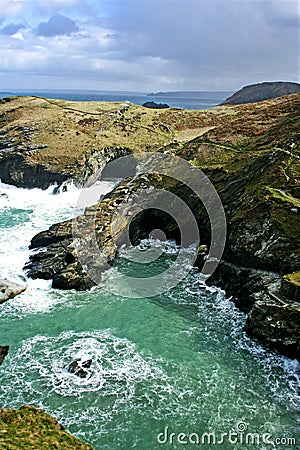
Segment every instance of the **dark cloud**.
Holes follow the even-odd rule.
[[[38,25],[36,32],[39,36],[52,37],[50,36],[68,35],[76,32],[80,30],[79,29],[75,22],[71,19],[60,14],[56,14],[50,18],[47,22],[43,22]]]
[[[7,25],[1,30],[1,34],[2,34],[6,35],[11,36],[15,34],[20,30],[26,28],[24,24],[15,24],[11,23]]]

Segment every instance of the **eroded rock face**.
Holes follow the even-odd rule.
[[[245,329],[251,336],[255,337],[269,345],[276,348],[288,357],[300,359],[300,304],[278,304],[266,296],[264,300],[257,301],[248,316]]]
[[[3,363],[4,359],[7,355],[9,350],[9,346],[0,346],[0,366]]]
[[[132,225],[131,236],[133,241],[138,242],[140,238],[149,236],[149,232],[142,226],[144,219],[143,215],[138,216],[131,224],[131,218],[146,208],[147,192],[151,192],[153,186],[161,188],[164,182],[162,177],[155,175],[151,177],[141,176],[130,178],[123,182],[102,200],[99,204],[86,208],[84,213],[76,219],[75,223],[71,220],[54,225],[47,230],[33,237],[29,248],[35,249],[40,248],[39,252],[32,254],[29,261],[25,266],[26,273],[32,278],[53,279],[52,284],[54,288],[84,290],[91,288],[95,283],[83,269],[73,243],[73,239],[80,239],[82,243],[82,249],[81,254],[85,260],[89,261],[89,270],[97,272],[107,270],[115,257],[118,249],[127,241],[125,235],[127,235],[130,224]],[[165,231],[169,237],[174,237],[178,231],[173,229],[173,224],[167,223]],[[120,212],[118,208],[121,201],[128,205],[128,211],[124,210]],[[117,217],[113,231],[111,227],[112,219]],[[146,194],[141,199],[137,193],[141,190]],[[103,260],[99,265],[99,256]],[[155,222],[160,218],[155,217]],[[78,226],[77,232],[74,226]],[[94,242],[96,236],[97,243]],[[97,246],[95,255],[95,245]],[[145,223],[149,221],[148,217]]]
[[[7,279],[0,279],[0,304],[12,298],[13,298],[24,291],[25,291],[26,287],[27,286],[18,282],[12,281],[11,281]]]
[[[282,278],[278,273],[239,266],[221,261],[216,271],[208,281],[208,284],[218,286],[225,290],[227,296],[232,296],[232,299],[238,308],[247,313],[249,313],[261,295],[267,295],[271,292],[279,292],[282,284]]]

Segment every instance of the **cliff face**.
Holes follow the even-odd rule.
[[[283,96],[300,92],[300,84],[296,83],[288,82],[265,82],[246,86],[225,100],[222,104],[225,105],[232,105],[243,104],[248,103],[259,102]]]
[[[156,150],[186,159],[206,173],[217,190],[224,206],[227,220],[227,240],[221,263],[208,282],[223,287],[242,310],[248,313],[247,328],[248,332],[290,356],[300,358],[300,330],[299,326],[300,300],[297,274],[300,269],[300,202],[299,198],[300,176],[300,136],[299,131],[300,93],[258,104],[214,108],[206,111],[183,111],[173,110],[155,111],[133,106],[113,116],[108,132],[101,131],[97,138],[97,147],[80,157],[83,162],[80,171],[76,162],[68,166],[69,173],[81,182],[101,171],[106,161],[131,152],[134,158],[140,150]],[[154,188],[163,188],[178,195],[193,210],[200,229],[202,244],[209,245],[211,229],[205,209],[186,187],[175,180],[155,173],[155,167],[151,176],[133,175],[127,178],[98,204],[88,208],[78,219],[79,223],[89,224],[92,217],[95,226],[85,235],[87,242],[95,231],[103,262],[102,271],[113,260],[119,247],[123,242],[123,235],[131,217],[135,217],[131,231],[133,242],[149,234],[150,228],[163,228],[168,237],[178,239],[178,230],[172,221],[167,221],[158,210],[136,215],[142,205],[134,201],[135,193],[140,190],[149,192]],[[29,277],[53,279],[53,287],[65,289],[88,289],[94,284],[81,265],[74,247],[71,220],[53,226],[32,239],[31,248],[40,249],[32,255],[26,267]],[[114,237],[110,225],[119,204],[122,200],[131,201],[132,208],[126,220],[118,222]],[[37,162],[60,174],[66,169],[62,159],[58,169],[54,160],[49,160],[49,152],[38,151],[38,158],[30,159],[29,163],[34,166]],[[93,116],[89,114],[88,127],[94,126]],[[199,255],[197,263],[201,267],[203,260]],[[68,135],[68,123],[63,132]],[[87,252],[86,257],[91,260],[93,256]],[[42,101],[26,99],[30,102]],[[78,155],[73,151],[74,159]]]

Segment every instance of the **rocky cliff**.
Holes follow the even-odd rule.
[[[90,108],[99,109],[99,104],[84,106],[89,109],[86,125],[90,139],[96,139],[94,150],[79,150],[72,153],[74,160],[68,166],[69,175],[82,182],[100,172],[106,161],[131,153],[135,159],[140,151],[154,151],[181,157],[202,169],[216,188],[224,205],[227,221],[227,240],[221,263],[208,282],[223,287],[239,307],[248,314],[246,329],[249,333],[291,357],[300,359],[300,322],[299,284],[300,202],[299,198],[300,178],[300,136],[299,132],[300,94],[295,94],[258,104],[216,107],[205,111],[149,110],[131,105],[110,116],[110,126],[103,132],[95,122],[100,118],[92,115]],[[155,209],[139,215],[139,203],[134,201],[137,191],[151,192],[153,188],[163,188],[179,196],[193,211],[201,232],[201,243],[206,245],[210,243],[211,231],[205,208],[187,187],[176,180],[160,174],[154,169],[150,177],[132,173],[98,204],[88,208],[78,219],[78,223],[89,225],[92,217],[93,226],[85,237],[87,242],[96,236],[101,255],[102,271],[113,260],[123,242],[124,233],[130,221],[132,242],[137,242],[154,228],[162,228],[167,237],[178,239],[179,234],[175,224]],[[53,287],[65,289],[74,288],[80,290],[90,288],[94,283],[82,267],[74,247],[72,222],[68,221],[56,225],[32,238],[31,248],[37,249],[26,266],[28,276],[53,279]],[[66,166],[62,157],[58,164],[50,156],[54,154],[54,146],[50,153],[39,150],[36,157],[29,157],[28,162],[33,168],[37,164],[45,165],[49,170],[62,174]],[[126,220],[118,222],[112,236],[111,223],[118,206],[124,200],[133,206]],[[45,99],[12,99],[10,109],[21,103],[21,112],[27,102],[40,108]],[[51,105],[55,119],[57,108],[67,115],[66,108],[78,114],[79,106],[64,102],[62,106]],[[82,125],[74,119],[72,131],[75,136]],[[70,122],[65,122],[64,134],[68,135]],[[109,104],[101,106],[102,110],[117,107]],[[92,260],[87,246],[85,258]],[[200,268],[204,261],[200,256],[197,261]],[[63,153],[65,142],[60,148],[68,162],[67,153]],[[95,138],[95,127],[100,132]]]
[[[259,102],[283,96],[300,92],[300,84],[291,82],[265,82],[261,83],[250,85],[244,87],[225,100],[222,104],[226,105],[232,105],[243,104],[248,103]]]

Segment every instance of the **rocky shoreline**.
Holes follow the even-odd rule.
[[[218,107],[208,111],[189,112],[172,110],[144,112],[151,115],[151,124],[141,124],[140,107],[135,107],[131,117],[128,112],[112,113],[114,130],[110,129],[112,133],[120,132],[118,141],[107,145],[108,131],[101,131],[98,146],[63,168],[53,160],[47,168],[52,174],[55,163],[58,176],[74,179],[81,183],[99,178],[106,163],[119,157],[130,154],[135,155],[137,151],[129,136],[132,130],[147,128],[141,150],[158,151],[183,158],[202,169],[216,188],[224,206],[228,225],[226,246],[219,266],[208,282],[224,289],[240,309],[248,314],[246,330],[249,334],[286,355],[300,360],[300,302],[298,274],[300,266],[300,202],[299,198],[300,180],[300,140],[299,129],[300,95],[295,94],[265,102],[248,105]],[[193,196],[188,188],[169,178],[158,174],[154,171],[152,176],[137,174],[127,177],[97,205],[87,208],[77,221],[88,224],[93,217],[97,241],[104,263],[103,270],[113,261],[123,240],[123,236],[130,220],[119,221],[112,237],[110,223],[121,201],[130,202],[138,190],[149,192],[154,188],[163,188],[179,196],[193,211],[201,231],[201,244],[209,245],[211,229],[205,209]],[[94,283],[82,268],[73,244],[72,221],[64,221],[33,237],[30,247],[35,250],[25,268],[30,277],[51,279],[54,288],[84,290],[92,287]],[[163,229],[168,238],[178,239],[178,231],[173,222],[169,222],[158,211],[139,214],[139,204],[133,201],[131,235],[133,242],[149,235],[149,226]],[[94,127],[98,117],[89,111],[78,127]],[[14,149],[0,157],[0,172],[10,158],[15,158]],[[42,150],[37,158],[26,161],[34,168],[41,164]],[[203,258],[199,256],[197,263],[201,269]],[[39,177],[31,180],[41,187]],[[87,241],[93,237],[86,235]],[[105,134],[103,142],[101,133]],[[66,108],[71,109],[69,102]],[[23,180],[26,186],[26,176]]]

